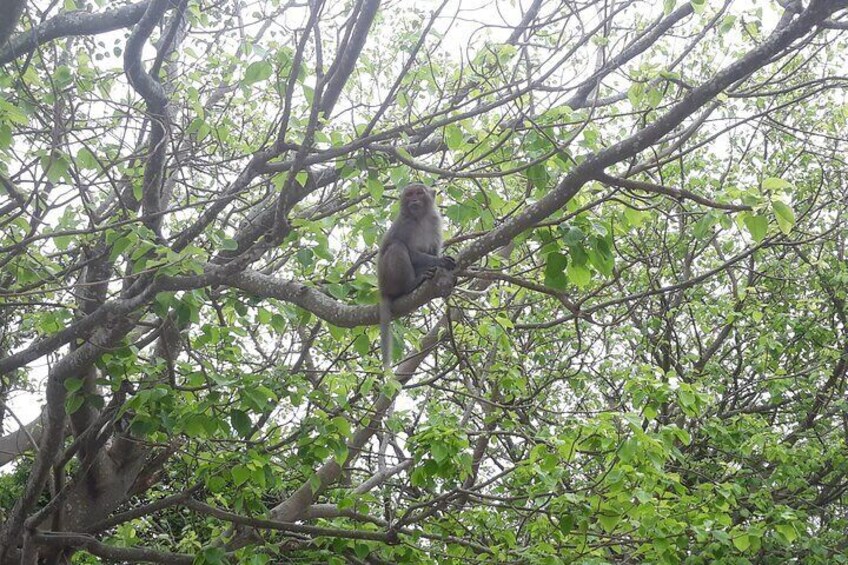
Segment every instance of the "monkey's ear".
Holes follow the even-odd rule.
[[[426,187],[427,190],[432,198],[435,198],[436,194],[435,188],[433,187]]]

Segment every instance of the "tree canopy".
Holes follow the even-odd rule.
[[[848,563],[848,330],[846,242],[848,0],[788,0],[754,3],[738,0],[344,0],[117,0],[7,0],[0,34],[0,465],[0,563],[571,563]],[[385,375],[380,362],[375,258],[380,239],[397,212],[399,190],[413,181],[435,187],[444,222],[446,250],[458,263],[394,303],[394,368]],[[27,402],[44,404],[31,422],[19,414]]]

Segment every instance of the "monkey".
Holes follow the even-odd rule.
[[[441,217],[435,206],[435,190],[419,183],[411,183],[402,190],[399,214],[385,235],[380,245],[377,269],[378,273],[378,285],[381,297],[380,306],[381,347],[384,370],[390,370],[392,341],[390,327],[392,314],[391,305],[394,300],[413,291],[424,281],[433,277],[438,267],[452,270],[457,266],[453,257],[441,255],[442,240],[441,227]]]

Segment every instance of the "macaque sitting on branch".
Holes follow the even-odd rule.
[[[435,190],[414,182],[404,188],[401,197],[400,213],[384,237],[380,247],[378,263],[378,283],[381,296],[380,309],[381,346],[384,369],[390,369],[392,343],[390,330],[392,301],[411,292],[424,281],[433,277],[437,268],[454,269],[456,264],[452,257],[441,255],[442,240],[441,229],[441,217],[435,205]]]

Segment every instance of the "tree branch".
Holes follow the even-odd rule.
[[[31,29],[12,38],[0,52],[0,65],[6,64],[33,51],[39,46],[58,38],[65,37],[99,34],[118,29],[130,27],[140,20],[151,1],[143,0],[142,1],[106,12],[93,14],[85,11],[77,11],[62,13]]]

